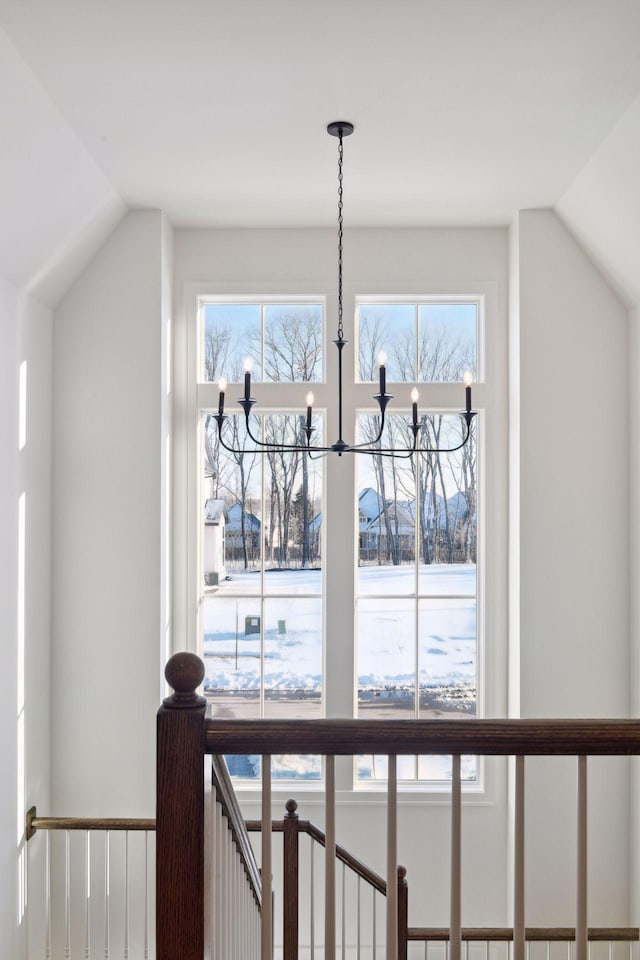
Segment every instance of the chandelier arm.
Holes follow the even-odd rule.
[[[312,446],[308,443],[304,444],[271,444],[260,441],[252,435],[247,424],[247,430],[249,438],[259,446],[256,448],[235,448],[226,443],[223,437],[223,422],[228,419],[227,415],[216,414],[212,416],[216,421],[218,428],[218,434],[219,440],[224,449],[233,454],[239,454],[264,455],[272,452],[283,451],[295,453],[305,453],[310,454],[311,451],[326,454],[334,452],[334,448],[330,446]]]
[[[291,452],[304,452],[308,449],[306,445],[298,444],[291,444],[281,443],[275,444],[263,441],[255,437],[251,432],[249,420],[249,414],[245,412],[245,423],[247,434],[254,444],[265,449],[257,452],[272,452],[276,450],[285,450]]]
[[[385,424],[385,410],[389,399],[392,399],[392,395],[388,394],[377,395],[373,398],[377,400],[380,407],[380,424],[378,432],[375,438],[369,441],[364,442],[360,444],[349,445],[349,452],[355,452],[361,449],[371,448],[373,444],[377,443],[381,440]]]
[[[417,442],[417,431],[414,437],[414,443],[413,447],[397,448],[388,448],[382,449],[374,448],[369,444],[365,444],[349,447],[348,452],[368,454],[372,456],[392,457],[398,459],[408,459],[415,453],[428,453],[446,454],[456,452],[464,447],[470,439],[471,425],[477,412],[473,411],[468,413],[462,413],[461,417],[466,421],[466,429],[464,437],[459,444],[451,447],[420,447]]]
[[[414,448],[394,449],[361,447],[350,448],[349,452],[356,454],[393,458],[394,459],[411,459],[415,453],[420,451]]]

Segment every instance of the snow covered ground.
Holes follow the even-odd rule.
[[[475,712],[477,649],[475,565],[433,565],[416,570],[412,567],[359,567],[358,572],[358,620],[356,656],[360,716],[414,717],[417,670],[421,717],[454,712],[470,716]],[[260,573],[250,573],[232,577],[215,596],[205,599],[203,620],[206,673],[205,687],[219,716],[259,716],[262,681],[265,716],[321,716],[322,604],[320,593],[320,570],[290,570],[265,574],[265,598],[238,595],[260,591]],[[284,765],[276,765],[276,774],[308,779],[321,776],[318,758],[283,759]],[[386,776],[385,760],[368,757],[358,760],[359,776],[366,779]],[[430,760],[419,765],[419,777],[447,778],[450,762],[445,757],[434,766]],[[255,778],[257,758],[236,761],[236,774]],[[398,773],[412,779],[408,758]],[[264,675],[261,679],[261,650],[264,643]],[[420,600],[414,599],[418,579]]]

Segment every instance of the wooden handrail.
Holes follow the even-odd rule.
[[[336,858],[351,869],[366,882],[376,889],[381,894],[386,896],[386,881],[377,874],[340,844],[336,844]],[[309,835],[313,840],[324,847],[326,842],[325,832],[311,821],[298,819],[298,832]],[[246,828],[248,832],[262,832],[262,823],[258,820],[246,820]],[[285,831],[283,821],[273,820],[272,825],[272,832],[276,833]]]
[[[378,875],[365,864],[339,844],[336,844],[336,858],[350,868],[356,875],[360,877],[382,894],[386,896],[386,881]],[[318,827],[310,821],[307,821],[307,827],[305,832],[314,840],[324,847],[326,840],[324,832]]]
[[[640,720],[555,719],[535,720],[440,719],[424,720],[394,720],[387,722],[376,720],[228,720],[206,719],[205,724],[205,748],[208,753],[251,754],[290,754],[343,755],[368,754],[409,755],[422,753],[443,755],[456,754],[493,756],[624,755],[640,754]]]
[[[67,817],[39,817],[35,805],[27,810],[25,836],[28,841],[39,830],[114,831],[155,831],[156,827],[155,818],[91,818]]]
[[[588,939],[592,942],[634,942],[640,939],[640,927],[620,928],[601,927],[603,928],[588,928]],[[570,942],[575,940],[576,931],[574,927],[555,927],[551,928],[527,927],[525,931],[525,940],[532,942]],[[487,942],[502,941],[512,941],[514,935],[513,928],[495,927],[485,928],[462,928],[462,940]],[[449,928],[408,927],[407,939],[414,942],[437,941],[449,941]]]

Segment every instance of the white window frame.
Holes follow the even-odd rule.
[[[479,485],[478,601],[481,607],[478,667],[479,711],[485,716],[507,716],[507,425],[506,318],[499,315],[497,282],[395,283],[352,282],[344,284],[344,337],[349,343],[344,352],[344,432],[347,443],[354,437],[356,413],[376,411],[371,402],[371,383],[357,383],[356,299],[379,302],[479,300],[484,306],[478,345],[478,377],[473,389],[473,404],[480,422]],[[332,283],[185,283],[183,292],[184,352],[176,351],[176,400],[185,402],[181,417],[174,412],[174,553],[173,630],[177,648],[199,652],[198,610],[200,555],[198,427],[200,408],[217,406],[218,385],[197,383],[199,372],[198,300],[210,298],[228,302],[320,302],[324,303],[323,383],[313,385],[315,409],[323,413],[327,440],[331,443],[337,435],[336,403],[337,353],[332,343],[338,303]],[[355,715],[357,693],[354,648],[344,642],[345,627],[355,643],[355,586],[357,546],[355,455],[327,456],[324,490],[331,505],[323,510],[324,625],[323,715],[343,719]],[[301,410],[308,384],[259,382],[253,391],[262,409]],[[385,803],[380,790],[372,784],[355,787],[351,758],[339,758],[336,769],[338,798],[342,803]],[[461,409],[461,386],[457,383],[420,384],[421,398],[430,410]],[[445,803],[449,785],[417,783],[402,786],[403,803]],[[504,778],[485,775],[480,784],[469,791],[469,800],[482,804],[495,803]],[[319,795],[317,783],[295,782],[296,792]],[[354,544],[351,556],[343,549],[346,537]],[[279,789],[291,792],[290,780]],[[393,410],[405,409],[396,400]],[[184,377],[179,390],[180,366]]]

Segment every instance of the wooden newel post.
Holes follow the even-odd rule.
[[[299,852],[297,802],[293,799],[288,799],[285,805],[287,813],[283,821],[284,836],[283,841],[283,960],[298,960],[298,908],[299,860]]]
[[[157,714],[156,877],[156,960],[202,960],[204,953],[204,720],[206,700],[195,693],[204,676],[204,665],[198,657],[189,653],[179,653],[170,658],[165,669],[166,680],[174,691],[173,695],[165,699]]]
[[[398,870],[397,874],[398,880],[398,960],[407,960],[408,952],[408,885],[406,877],[407,871],[404,866],[398,866]]]

